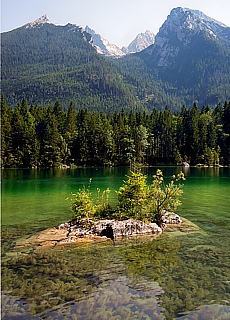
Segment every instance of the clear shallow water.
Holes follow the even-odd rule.
[[[69,202],[65,200],[69,194],[88,184],[89,178],[93,178],[91,188],[92,193],[98,187],[103,190],[109,187],[111,191],[111,199],[115,205],[116,196],[113,190],[117,190],[124,179],[128,168],[110,168],[106,169],[87,168],[71,170],[2,170],[2,319],[216,319],[230,319],[230,274],[229,270],[230,254],[229,250],[230,240],[230,168],[190,168],[185,172],[186,176],[183,198],[183,206],[178,209],[178,213],[201,227],[201,232],[179,236],[173,233],[167,233],[156,239],[151,237],[117,241],[114,247],[110,242],[96,244],[87,244],[46,250],[38,253],[32,248],[26,248],[17,253],[14,248],[15,241],[70,219]],[[163,168],[164,176],[169,177],[180,168]],[[144,171],[150,177],[155,173],[156,168],[148,168]]]

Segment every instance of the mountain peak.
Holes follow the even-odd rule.
[[[139,52],[143,50],[154,43],[155,37],[154,33],[148,30],[147,30],[143,33],[139,33],[136,37],[129,45],[127,48],[123,47],[122,50],[126,53],[134,53]]]
[[[182,15],[188,20],[196,18],[196,22],[197,21],[205,23],[209,22],[210,23],[214,23],[219,25],[223,27],[228,27],[221,22],[220,22],[206,15],[202,12],[198,10],[195,10],[187,8],[178,7],[171,10],[170,16],[173,15],[178,15],[176,16]]]
[[[124,54],[121,49],[117,46],[113,44],[110,43],[99,34],[98,34],[88,26],[86,26],[84,30],[92,36],[92,43],[95,48],[96,48],[97,52],[106,56],[114,57],[114,58],[122,56]]]
[[[218,34],[223,28],[227,28],[227,26],[220,22],[210,17],[209,17],[202,12],[198,10],[194,10],[187,8],[178,7],[173,9],[165,22],[162,27],[162,28],[167,25],[172,31],[178,30],[179,29],[184,30],[182,31],[188,30],[196,32],[204,31],[206,32],[211,36],[215,37],[217,32]]]
[[[43,15],[42,16],[33,22],[37,23],[45,23],[50,22],[50,21],[47,14]]]
[[[128,47],[122,47],[121,49],[117,46],[115,44],[111,44],[108,40],[104,39],[101,35],[97,33],[88,26],[86,26],[84,30],[92,36],[92,43],[93,45],[96,49],[98,53],[111,57],[116,58],[121,57],[127,54],[139,52],[146,48],[154,43],[155,36],[152,31],[147,30],[143,33],[139,33],[134,40],[130,43]]]
[[[47,14],[46,14],[44,15],[43,15],[34,21],[29,23],[24,26],[27,28],[33,28],[35,26],[47,23],[51,23],[51,21],[49,19]]]
[[[203,35],[205,34],[206,38],[213,39],[216,41],[225,41],[227,46],[229,46],[229,28],[222,23],[217,21],[214,19],[207,16],[202,12],[198,10],[194,10],[187,8],[178,7],[171,10],[171,11],[166,20],[161,27],[155,39],[155,43],[144,51],[149,55],[152,56],[156,55],[156,50],[158,53],[158,66],[163,66],[165,67],[173,64],[175,59],[181,50],[189,47],[194,36]]]

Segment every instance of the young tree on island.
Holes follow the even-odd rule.
[[[179,199],[183,192],[182,189],[182,185],[178,183],[181,180],[185,180],[184,175],[181,171],[177,176],[173,175],[169,183],[165,185],[162,171],[158,169],[155,175],[153,177],[152,185],[147,185],[147,176],[137,171],[131,171],[121,187],[116,192],[118,196],[118,203],[115,210],[111,210],[111,206],[109,203],[109,188],[103,192],[99,198],[100,190],[99,190],[97,202],[93,201],[92,194],[86,189],[79,190],[76,194],[71,194],[71,208],[73,215],[73,220],[77,220],[79,223],[83,218],[83,223],[90,224],[92,220],[103,218],[122,220],[129,219],[137,219],[146,222],[156,222],[161,228],[163,225],[164,210],[169,211],[174,211],[182,203]]]
[[[184,175],[181,171],[177,176],[173,175],[169,183],[165,185],[162,171],[158,169],[156,173],[153,177],[152,185],[147,185],[147,176],[142,174],[141,172],[137,172],[131,171],[131,172],[127,179],[117,192],[118,196],[118,211],[121,218],[125,217],[139,219],[146,222],[155,222],[161,227],[163,223],[164,210],[171,211],[176,210],[181,203],[179,199],[183,192],[182,185],[177,183],[181,180],[185,180]]]

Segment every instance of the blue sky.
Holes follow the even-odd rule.
[[[1,0],[1,31],[3,32],[11,30],[35,20],[46,13],[53,23],[64,25],[70,22],[84,27],[87,25],[105,38],[110,42],[120,46],[126,46],[135,38],[138,33],[143,32],[147,29],[157,33],[160,27],[166,19],[172,9],[176,7],[185,7],[193,9],[197,9],[209,16],[224,23],[229,26],[230,0]]]

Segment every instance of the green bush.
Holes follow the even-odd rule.
[[[71,202],[72,220],[83,223],[84,227],[88,227],[92,226],[94,220],[98,219],[109,218],[112,213],[112,209],[109,203],[109,197],[110,191],[108,188],[102,192],[101,192],[99,188],[97,190],[97,198],[96,203],[93,199],[92,194],[90,191],[90,186],[92,179],[90,179],[88,188],[79,189],[78,193],[71,193],[71,197],[70,200]]]
[[[100,219],[111,218],[113,214],[113,211],[111,206],[109,202],[109,199],[110,189],[108,188],[102,192],[101,191],[98,187],[97,189],[97,199],[95,207],[95,218]]]
[[[185,180],[184,174],[181,171],[177,176],[173,175],[171,178],[171,181],[165,185],[162,171],[158,169],[156,173],[153,177],[153,182],[148,188],[148,196],[149,214],[151,218],[150,220],[156,222],[160,226],[162,226],[163,210],[171,211],[174,212],[177,208],[177,207],[181,205],[181,201],[178,199],[182,194],[183,192],[182,187],[184,186],[178,183],[181,180]]]
[[[155,222],[160,226],[162,226],[163,220],[163,210],[175,211],[179,205],[181,205],[179,198],[183,193],[182,186],[179,182],[181,180],[185,180],[184,175],[181,171],[177,176],[173,175],[169,183],[165,185],[162,171],[158,169],[153,177],[151,185],[147,185],[147,176],[139,172],[130,171],[130,174],[116,193],[118,197],[118,203],[116,209],[112,210],[109,200],[110,189],[107,189],[102,192],[97,188],[98,193],[96,203],[92,199],[92,195],[89,191],[89,188],[80,190],[75,194],[71,194],[71,210],[73,214],[73,220],[79,221],[83,220],[86,226],[90,226],[93,220],[108,218],[115,218],[120,220],[129,219],[137,219],[146,222]]]
[[[95,212],[95,207],[92,200],[92,195],[89,191],[88,189],[83,188],[81,191],[81,189],[75,194],[71,193],[71,210],[73,214],[72,219],[78,222],[82,220],[83,222],[84,220],[84,226],[89,227],[91,226],[91,220],[93,219]]]
[[[163,210],[171,211],[175,211],[181,203],[178,198],[183,194],[182,185],[176,183],[179,181],[185,180],[184,175],[181,171],[177,176],[172,176],[171,181],[166,185],[165,185],[162,171],[158,169],[153,178],[152,184],[148,187],[147,180],[147,176],[142,174],[141,172],[131,172],[127,179],[117,192],[118,198],[118,203],[117,210],[119,213],[120,218],[130,218],[139,219],[146,222],[156,222],[160,226],[162,226]]]
[[[147,182],[147,177],[140,172],[135,172],[131,171],[130,175],[127,178],[122,187],[121,186],[117,192],[118,198],[117,212],[121,219],[131,218],[135,219],[146,220],[148,211],[147,209],[148,205],[147,200],[148,189]]]

